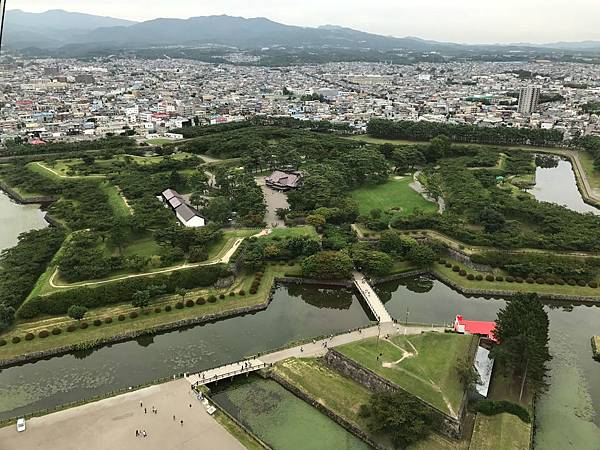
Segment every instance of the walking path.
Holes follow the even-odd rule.
[[[354,283],[365,300],[379,323],[390,323],[394,321],[375,292],[366,279],[364,275],[358,272],[354,272],[353,275]]]
[[[32,419],[27,421],[27,431],[18,434],[14,425],[0,429],[0,448],[4,450],[47,449],[80,450],[135,450],[139,449],[166,450],[216,449],[223,450],[244,450],[244,448],[233,436],[208,414],[204,405],[200,403],[185,380],[181,379],[158,385]],[[146,431],[147,437],[136,437],[135,430]]]
[[[367,328],[356,330],[307,343],[286,349],[277,351],[217,368],[186,376],[186,380],[192,385],[201,384],[206,384],[259,370],[289,358],[304,358],[325,356],[327,349],[355,342],[372,337],[394,335],[417,335],[427,331],[444,332],[444,327],[402,326],[391,321]]]

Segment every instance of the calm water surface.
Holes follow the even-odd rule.
[[[535,449],[540,450],[560,450],[565,449],[600,450],[600,364],[592,359],[590,342],[591,336],[600,333],[600,306],[590,306],[552,303],[547,305],[550,322],[550,349],[553,359],[550,364],[550,388],[536,404],[536,432]],[[498,310],[507,303],[500,299],[469,298],[426,276],[402,281],[397,281],[378,286],[377,290],[391,315],[401,321],[405,321],[408,313],[409,321],[424,323],[447,323],[453,321],[456,314],[462,314],[467,318],[475,320],[495,320]]]
[[[282,286],[277,289],[272,302],[267,310],[222,321],[119,344],[84,353],[71,354],[0,371],[0,419],[34,411],[101,394],[183,372],[194,372],[236,361],[251,355],[280,347],[297,340],[340,332],[368,324],[370,320],[352,291],[341,289],[332,290],[302,286]]]
[[[18,237],[21,233],[35,229],[41,229],[47,227],[48,225],[44,218],[44,214],[40,209],[40,205],[20,205],[11,200],[7,194],[0,190],[0,251],[12,247],[17,244]]]
[[[536,185],[529,191],[537,200],[562,205],[574,211],[584,213],[589,212],[600,215],[600,210],[592,206],[585,203],[578,189],[571,162],[563,159],[544,156],[541,160],[538,156],[538,166],[536,169]]]

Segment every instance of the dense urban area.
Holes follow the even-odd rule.
[[[173,47],[151,57],[111,55],[80,58],[34,57],[32,49],[4,54],[0,60],[0,438],[0,448],[193,448],[299,450],[304,449],[517,450],[600,450],[600,70],[590,61],[530,60],[486,62],[457,57],[435,62],[325,62],[318,64],[262,64],[255,51],[225,51],[215,62],[173,57]]]

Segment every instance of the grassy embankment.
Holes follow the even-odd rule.
[[[360,405],[369,403],[372,392],[360,384],[344,376],[340,373],[324,364],[317,359],[298,359],[292,358],[277,364],[273,370],[281,377],[318,401],[322,405],[344,419],[353,424],[365,432],[375,441],[389,448],[393,448],[388,438],[384,436],[376,436],[369,433],[366,419],[359,416]],[[459,450],[468,448],[468,441],[453,441],[434,433],[426,440],[409,447],[409,450]]]
[[[70,333],[65,330],[71,324],[77,325],[77,322],[65,316],[47,317],[19,323],[12,329],[0,337],[8,342],[5,346],[0,347],[0,359],[5,359],[24,354],[47,350],[58,347],[82,344],[128,332],[151,329],[155,327],[183,320],[230,312],[243,308],[264,304],[267,299],[275,278],[288,273],[299,273],[299,266],[270,265],[266,268],[259,288],[256,294],[248,294],[254,278],[253,274],[248,274],[238,278],[231,287],[224,289],[207,288],[191,290],[186,294],[185,301],[202,297],[224,294],[225,298],[219,299],[214,303],[209,303],[176,309],[175,304],[183,299],[175,294],[165,296],[152,301],[149,307],[145,309],[145,313],[129,304],[122,304],[103,307],[90,310],[83,321],[89,324],[88,329],[79,329]],[[41,330],[51,331],[55,328],[61,328],[61,334],[42,338],[36,337]],[[27,332],[37,335],[33,340],[26,342],[23,338]],[[21,336],[21,342],[16,344],[11,343],[12,336]],[[101,326],[94,326],[93,323],[97,318],[103,322]],[[133,319],[128,315],[133,312],[138,312],[139,316]],[[117,321],[119,315],[127,316],[124,321]],[[171,312],[164,311],[167,305],[172,307]],[[240,290],[245,290],[246,296],[239,295]],[[107,318],[112,319],[112,323],[104,323]],[[161,308],[161,313],[154,312],[157,307]],[[235,296],[228,295],[233,291]]]
[[[379,209],[385,213],[408,215],[412,213],[415,209],[419,209],[425,212],[435,212],[438,208],[437,204],[426,200],[409,186],[413,181],[412,176],[408,176],[400,178],[391,178],[385,183],[379,185],[362,187],[351,192],[352,198],[358,202],[359,210],[362,215],[368,215],[374,209]]]
[[[464,391],[455,369],[456,362],[468,354],[473,340],[473,336],[433,333],[426,333],[416,336],[394,336],[388,340],[372,338],[338,347],[337,350],[344,355],[432,405],[441,411],[454,416],[460,409]]]

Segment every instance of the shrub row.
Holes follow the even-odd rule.
[[[18,317],[25,319],[30,319],[43,314],[54,315],[66,314],[69,307],[73,305],[79,305],[92,308],[114,304],[130,302],[135,292],[146,290],[151,286],[162,285],[167,286],[167,293],[174,293],[177,288],[189,289],[212,286],[219,278],[229,275],[229,269],[224,265],[210,265],[177,271],[170,274],[159,274],[145,277],[133,278],[104,284],[94,288],[83,287],[70,289],[58,292],[45,296],[39,296],[29,299],[18,311]]]
[[[451,266],[453,271],[457,273],[461,276],[465,277],[469,280],[475,280],[480,281],[484,280],[491,282],[496,281],[501,282],[505,281],[509,283],[524,283],[532,284],[563,285],[567,284],[573,286],[588,287],[596,289],[599,286],[597,282],[593,281],[587,283],[582,280],[577,281],[573,279],[570,279],[566,281],[562,279],[544,278],[537,278],[535,279],[530,277],[525,279],[518,277],[509,276],[505,277],[500,275],[496,276],[488,273],[485,277],[481,274],[474,275],[466,272],[466,270],[462,269],[458,266]]]
[[[504,413],[508,413],[519,417],[524,423],[531,423],[531,417],[529,411],[520,405],[512,402],[503,400],[499,401],[487,400],[482,400],[477,405],[477,411],[489,416]]]

